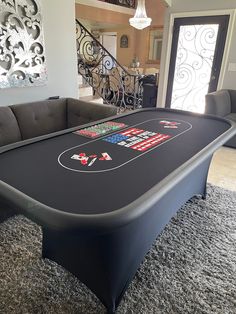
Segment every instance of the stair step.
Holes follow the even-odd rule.
[[[103,99],[99,97],[91,95],[89,96],[85,96],[79,97],[79,99],[85,101],[90,102],[94,102],[103,104]]]
[[[83,80],[81,75],[78,75],[78,76],[77,80],[79,85],[83,83]]]
[[[78,85],[80,87],[78,88],[82,88],[91,87],[92,89],[91,85],[90,85],[87,83],[83,83]]]
[[[84,87],[79,87],[79,96],[81,97],[88,96],[92,96],[93,94],[93,90],[91,86],[82,86]]]
[[[77,79],[78,85],[89,85],[86,81],[86,79],[80,74],[78,74]]]

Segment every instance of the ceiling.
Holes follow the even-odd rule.
[[[100,29],[104,30],[114,28],[118,29],[122,29],[123,28],[127,26],[125,26],[120,24],[104,23],[94,21],[90,20],[84,19],[79,18],[79,21],[87,28],[93,30],[100,30]]]

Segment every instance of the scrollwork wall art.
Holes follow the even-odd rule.
[[[0,88],[32,86],[36,86],[45,84],[47,80],[47,76],[44,44],[41,13],[40,0],[0,0]]]

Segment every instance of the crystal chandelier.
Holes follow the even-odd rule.
[[[145,28],[146,27],[150,26],[152,19],[147,17],[145,6],[145,0],[138,0],[138,3],[136,11],[134,17],[129,19],[129,24],[135,28],[140,30]]]

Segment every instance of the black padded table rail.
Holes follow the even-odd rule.
[[[205,195],[205,188],[208,169],[213,152],[233,135],[236,131],[230,122],[220,118],[166,109],[146,109],[99,121],[105,124],[109,121],[122,124],[122,128],[104,135],[101,129],[101,134],[92,138],[76,134],[70,130],[28,141],[18,145],[10,145],[0,153],[0,197],[5,201],[43,227],[43,256],[55,260],[77,276],[98,296],[110,312],[114,312],[125,290],[148,249],[161,230],[180,206],[195,194]],[[92,127],[90,123],[85,129]]]

